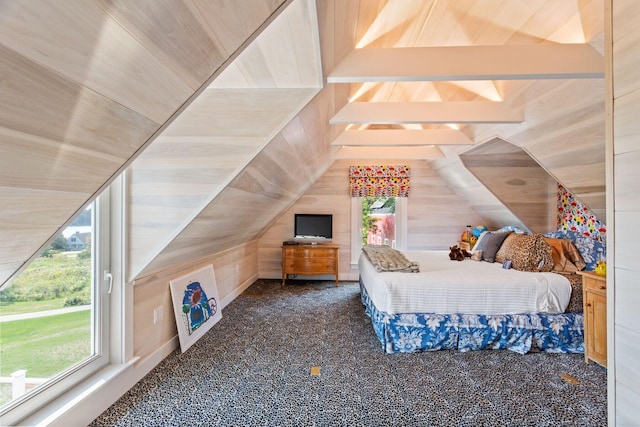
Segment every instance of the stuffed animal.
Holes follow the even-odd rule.
[[[450,246],[450,251],[449,256],[450,260],[452,260],[463,261],[466,257],[470,257],[473,255],[464,249],[462,249],[457,247],[459,246],[455,245],[451,247]]]
[[[459,250],[458,246],[457,245],[453,245],[455,246],[450,247],[450,251],[449,256],[450,260],[456,260],[458,256]]]

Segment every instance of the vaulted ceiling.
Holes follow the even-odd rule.
[[[129,278],[147,274],[175,263],[223,250],[256,237],[338,159],[425,158],[482,216],[504,215],[517,223],[518,218],[460,162],[460,154],[472,146],[499,138],[525,150],[541,166],[604,219],[604,2],[555,0],[246,0],[234,1],[158,0],[150,8],[144,1],[106,0],[53,2],[38,0],[0,3],[0,197],[0,283],[16,272],[118,174],[126,169],[129,198]]]

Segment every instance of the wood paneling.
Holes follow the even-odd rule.
[[[163,123],[193,91],[189,86],[142,44],[127,29],[111,18],[93,2],[72,0],[61,2],[18,2],[4,4],[0,16],[0,42],[5,46],[24,56],[61,74],[79,85],[90,89],[158,123]],[[131,17],[135,16],[135,12],[145,15],[147,7],[143,10],[131,11]],[[171,13],[171,9],[158,8],[159,13]]]
[[[281,245],[283,241],[293,239],[293,218],[295,213],[333,213],[333,243],[340,245],[340,257],[339,268],[341,280],[357,280],[358,272],[351,269],[351,232],[350,228],[351,216],[351,200],[348,193],[348,176],[349,164],[372,164],[371,160],[363,159],[359,162],[343,160],[337,161],[289,208],[273,223],[259,240],[259,277],[281,278]],[[479,224],[482,220],[448,185],[425,161],[406,159],[402,163],[411,166],[411,192],[408,202],[408,249],[431,249],[446,250],[457,241],[466,224]],[[375,160],[375,164],[388,164],[384,161]],[[392,160],[395,165],[399,160]]]
[[[526,151],[498,138],[468,150],[460,155],[463,164],[525,225],[527,229],[537,233],[545,233],[556,229],[556,211],[553,207],[557,197],[557,183]]]
[[[235,60],[232,67],[224,72],[166,128],[160,137],[130,166],[130,242],[128,258],[130,277],[134,278],[171,243],[170,256],[160,255],[162,262],[156,262],[154,268],[164,268],[179,260],[170,258],[180,252],[182,262],[191,257],[201,257],[251,238],[251,233],[235,233],[236,227],[243,228],[248,218],[240,214],[216,213],[225,209],[223,204],[212,215],[206,209],[219,194],[302,108],[321,89],[321,81],[314,9],[308,0],[297,0],[278,16]],[[269,215],[276,215],[281,202],[270,203],[264,200],[252,200],[253,188],[250,193],[236,193],[231,189],[215,203],[226,203],[232,193],[232,205],[248,206],[256,203],[269,203]],[[188,226],[192,227],[179,239],[187,239],[190,246],[186,248],[173,240]],[[282,171],[265,171],[278,181]],[[232,72],[241,74],[242,78],[229,77]],[[273,159],[268,162],[280,168],[277,159]],[[209,239],[210,232],[216,232],[217,239]],[[281,183],[286,194],[288,183]],[[258,189],[257,199],[265,194]],[[289,70],[283,74],[280,67]],[[282,43],[289,47],[282,50]]]
[[[498,136],[521,147],[535,159],[553,177],[567,188],[596,214],[600,220],[606,221],[605,201],[604,138],[604,85],[600,82],[573,80],[565,82],[531,82],[522,87],[507,85],[505,90],[517,89],[518,94],[513,102],[524,107],[526,121],[518,125],[488,125],[468,126],[461,129],[477,143],[489,140]]]
[[[224,312],[224,307],[257,278],[257,247],[256,242],[249,242],[232,248],[228,250],[182,264],[176,265],[172,268],[138,280],[134,284],[134,355],[144,359],[176,336],[177,332],[169,284],[171,280],[210,264],[213,265],[218,295],[220,299],[219,306]],[[163,307],[164,317],[157,325],[153,323],[153,310],[159,306]]]
[[[615,295],[615,304],[610,305],[608,314],[613,317],[613,339],[608,350],[613,352],[615,370],[611,374],[615,376],[609,383],[609,392],[613,394],[608,402],[615,408],[609,408],[615,425],[636,425],[640,423],[640,414],[637,407],[640,383],[640,362],[638,355],[640,336],[638,309],[640,298],[638,287],[640,272],[637,260],[633,256],[639,238],[638,223],[640,212],[638,205],[638,183],[632,179],[637,173],[638,166],[635,161],[640,153],[640,123],[637,118],[640,105],[640,73],[637,67],[640,56],[640,32],[633,14],[638,11],[638,2],[631,0],[621,0],[608,3],[612,8],[613,46],[611,50],[612,64],[612,74],[608,81],[613,84],[610,102],[613,116],[608,119],[608,125],[613,135],[611,152],[613,164],[609,164],[612,176],[609,182],[613,185],[612,206],[614,210],[614,248],[608,247],[608,261],[614,263],[614,287],[608,298]]]
[[[313,114],[310,121],[301,120],[306,116],[304,110],[294,119],[214,198],[198,214],[137,276],[143,276],[175,264],[221,251],[255,238],[289,205],[326,170],[331,163],[326,121],[327,114]],[[317,104],[325,104],[332,91],[327,89],[322,92],[305,108],[317,112]],[[317,133],[316,127],[324,129],[324,133]],[[310,139],[308,135],[315,135],[317,139]]]
[[[285,0],[265,0],[240,3],[229,4],[225,2],[157,1],[151,11],[142,3],[70,0],[63,2],[11,2],[0,5],[0,72],[2,76],[0,118],[0,189],[13,188],[21,189],[3,200],[3,204],[31,209],[20,212],[24,226],[14,228],[20,231],[16,248],[3,247],[0,258],[21,260],[18,265],[37,255],[38,250],[59,233],[63,226],[110,181],[139,150],[224,64],[247,40],[256,36],[262,24],[272,18]],[[16,262],[4,263],[0,283],[4,284],[10,275],[8,266]],[[0,222],[8,223],[10,212],[3,209],[0,213]],[[52,216],[48,210],[35,208],[39,204],[56,207]]]

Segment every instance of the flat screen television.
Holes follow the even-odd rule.
[[[301,242],[315,243],[330,242],[332,239],[332,214],[294,214],[294,240]]]

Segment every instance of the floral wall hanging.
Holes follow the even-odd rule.
[[[350,166],[349,171],[350,197],[408,197],[410,189],[410,170],[409,166]]]
[[[557,202],[558,214],[558,231],[571,231],[576,232],[600,242],[606,243],[606,225],[599,220],[589,209],[575,198],[572,193],[560,184],[558,184]]]

